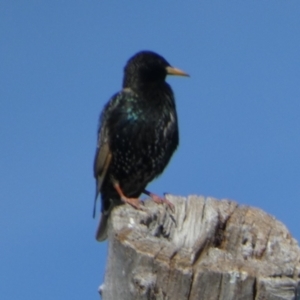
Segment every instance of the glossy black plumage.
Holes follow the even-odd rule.
[[[168,74],[187,76],[184,72],[174,68],[162,57],[154,52],[142,51],[133,56],[127,63],[124,70],[123,89],[112,97],[105,106],[101,115],[98,133],[98,142],[94,164],[94,174],[96,181],[96,201],[98,193],[101,193],[102,205],[102,216],[96,236],[97,240],[104,240],[106,236],[106,225],[109,214],[112,207],[126,202],[126,198],[137,198],[145,189],[148,183],[163,172],[179,142],[177,118],[174,96],[171,87],[164,81]],[[125,197],[120,197],[120,190],[124,193]],[[132,205],[136,206],[133,201]]]

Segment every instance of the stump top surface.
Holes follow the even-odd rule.
[[[146,201],[143,211],[136,210],[126,204],[114,209],[111,216],[109,234],[110,251],[109,260],[118,259],[123,269],[129,272],[132,280],[143,278],[143,282],[138,281],[137,286],[151,286],[163,291],[168,295],[168,291],[177,291],[181,295],[179,299],[251,299],[255,292],[257,299],[294,299],[296,285],[300,277],[300,251],[297,241],[293,239],[286,227],[273,217],[259,209],[240,205],[227,199],[219,200],[209,197],[196,196],[182,197],[167,195],[168,200],[176,206],[174,214],[163,205],[158,205],[150,201]],[[212,290],[209,286],[214,288],[224,296],[217,298],[210,298]],[[112,262],[108,262],[108,272],[113,275]],[[177,287],[184,284],[186,279],[187,288],[182,290]],[[105,281],[109,285],[108,273]],[[243,297],[238,298],[238,288],[240,297],[243,290]],[[157,284],[159,277],[163,284]],[[174,299],[163,297],[154,299]],[[198,298],[199,293],[206,297]],[[140,297],[131,299],[149,299]]]

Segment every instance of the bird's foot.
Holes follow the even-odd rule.
[[[164,203],[170,208],[173,213],[175,212],[175,206],[169,201],[164,197],[161,197],[157,195],[146,190],[144,190],[143,193],[151,197],[151,198],[154,202],[158,204],[162,204]]]
[[[121,199],[124,203],[128,203],[129,204],[135,208],[141,210],[140,203],[142,202],[137,198],[130,198],[125,196],[119,184],[115,182],[114,187],[119,195]]]
[[[124,203],[128,203],[129,204],[135,208],[139,210],[141,210],[140,203],[142,202],[137,198],[129,198],[125,196],[122,196],[121,199]]]

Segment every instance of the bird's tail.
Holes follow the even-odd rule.
[[[98,187],[96,183],[96,189],[94,201],[93,214],[93,218],[95,218],[96,212],[97,200],[99,193]]]
[[[96,240],[100,242],[106,240],[107,238],[107,233],[108,221],[112,208],[113,210],[114,205],[112,199],[109,199],[110,204],[109,205],[108,209],[102,212],[101,215],[100,219],[96,232]]]
[[[109,214],[102,213],[100,218],[96,233],[96,240],[100,242],[106,240],[107,238],[107,226],[109,215]]]

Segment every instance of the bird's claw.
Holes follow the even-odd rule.
[[[172,203],[164,197],[161,197],[155,194],[151,193],[149,193],[149,195],[155,203],[159,204],[163,204],[164,203],[170,208],[173,213],[175,212],[175,207],[173,203]]]
[[[136,209],[141,210],[143,209],[140,207],[141,201],[137,198],[131,198],[123,197],[121,198],[124,203],[128,203],[129,204]]]
[[[166,203],[166,204],[170,209],[172,212],[173,213],[175,213],[175,208],[174,204],[170,202],[170,201],[165,198],[164,199],[164,203]]]

